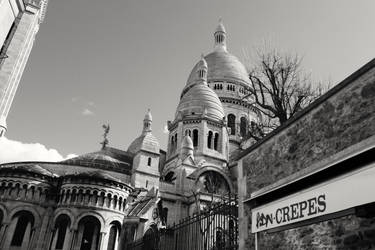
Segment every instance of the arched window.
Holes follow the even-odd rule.
[[[174,150],[174,136],[172,136],[171,139],[171,152],[175,151]]]
[[[187,129],[185,131],[185,135],[187,135],[191,137],[191,130]]]
[[[245,117],[241,117],[240,122],[240,133],[242,137],[245,137],[247,135],[247,131],[248,123],[246,118]]]
[[[151,157],[148,157],[148,159],[147,166],[151,166]]]
[[[73,189],[71,198],[71,202],[76,202],[76,195],[77,197],[76,191],[77,193],[76,189]]]
[[[219,135],[218,133],[215,133],[214,140],[214,150],[218,150]]]
[[[236,119],[235,115],[231,114],[229,114],[228,117],[228,128],[230,128],[230,135],[234,135],[236,134],[235,127],[235,117]]]
[[[175,141],[174,139],[175,143],[175,147],[177,147],[178,138],[177,137],[177,132],[175,135]]]
[[[198,146],[198,131],[199,130],[195,129],[193,131],[193,146],[196,147]]]
[[[207,141],[207,146],[210,150],[212,147],[212,142],[213,132],[211,131],[209,131]]]
[[[70,218],[66,215],[60,215],[57,219],[56,221],[54,235],[52,239],[51,249],[56,250],[64,249],[64,246],[67,246],[68,242],[66,242],[68,231],[69,233],[68,229],[70,225]]]
[[[118,241],[120,233],[121,225],[117,222],[112,222],[111,225],[109,232],[108,243],[107,249],[110,250],[114,250],[118,248]]]
[[[78,235],[82,235],[80,239],[78,239],[80,243],[80,250],[97,250],[99,249],[98,242],[99,244],[100,228],[100,222],[95,217],[91,216],[87,216],[80,220],[78,227]]]
[[[230,190],[229,185],[226,179],[219,173],[215,171],[210,170],[203,173],[199,176],[198,180],[204,188],[200,190],[204,193],[211,193],[221,195],[228,195],[229,192],[230,194]]]
[[[25,211],[21,211],[16,214],[13,218],[12,223],[16,223],[15,229],[13,235],[10,246],[26,246],[25,250],[26,249],[30,242],[32,235],[32,230],[34,223],[34,219],[33,215],[29,212]]]

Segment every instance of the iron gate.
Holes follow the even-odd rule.
[[[214,205],[210,208],[202,211],[194,216],[183,219],[178,223],[166,229],[155,230],[154,233],[145,236],[141,239],[127,245],[127,250],[233,250],[238,249],[238,204],[237,197],[233,196],[226,199],[218,204]]]

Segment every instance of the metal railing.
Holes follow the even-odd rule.
[[[160,250],[234,250],[238,249],[238,204],[237,197],[233,196],[223,200],[223,201],[197,213],[193,216],[182,219],[180,222],[166,229],[154,229],[154,232],[146,233],[144,237],[127,245],[126,250]]]

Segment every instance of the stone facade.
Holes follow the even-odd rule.
[[[354,249],[374,249],[375,245],[375,218],[360,218],[354,215],[350,215],[344,217],[302,227],[298,228],[271,234],[261,233],[258,239],[260,249],[281,249],[285,250],[310,249],[335,249],[339,250]],[[248,244],[249,249],[253,249],[252,241]]]
[[[354,73],[295,117],[243,153],[240,159],[242,168],[239,175],[238,184],[246,186],[240,190],[242,200],[248,198],[251,193],[287,178],[293,179],[293,175],[306,169],[313,168],[316,163],[321,162],[339,153],[352,146],[362,142],[375,135],[375,60],[373,60]],[[375,246],[373,234],[375,225],[374,218],[360,218],[355,215],[348,216],[294,229],[276,233],[259,233],[259,243],[262,249],[368,249]],[[250,227],[250,211],[246,204],[240,208],[240,215],[244,218],[240,231],[242,249],[252,249],[254,242]]]
[[[7,128],[6,121],[11,105],[20,81],[23,72],[34,42],[37,31],[38,32],[40,23],[43,21],[45,14],[47,4],[47,0],[20,1],[21,0],[1,0],[0,3],[0,62],[0,137],[4,135]]]
[[[166,152],[160,149],[159,141],[152,134],[152,116],[150,110],[144,116],[142,133],[124,150],[108,147],[108,140],[104,138],[102,150],[81,155],[58,163],[42,162],[25,162],[9,163],[0,165],[0,184],[5,183],[0,190],[0,221],[2,225],[0,233],[0,248],[10,250],[30,249],[115,250],[124,249],[126,244],[141,237],[155,227],[167,227],[228,195],[237,192],[235,182],[237,172],[235,168],[230,169],[232,156],[232,152],[240,150],[240,144],[245,140],[249,122],[255,119],[256,115],[249,107],[250,100],[243,99],[249,87],[246,69],[238,59],[226,50],[226,32],[221,22],[214,34],[215,41],[214,52],[202,57],[194,67],[186,85],[182,87],[181,97],[173,120],[168,123],[169,136]],[[14,167],[24,177],[20,180],[8,175]],[[35,176],[48,180],[34,188]],[[40,193],[33,193],[40,187],[43,192],[43,200]],[[24,233],[25,237],[17,237],[15,232]],[[20,211],[16,215],[9,211]],[[108,127],[104,127],[106,136]],[[218,225],[214,230],[221,230]]]

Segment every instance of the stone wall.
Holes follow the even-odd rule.
[[[375,245],[375,218],[369,219],[363,218],[359,218],[354,215],[350,215],[344,217],[294,229],[269,234],[265,233],[260,233],[258,239],[259,245],[259,249],[277,249],[281,250],[314,249],[346,249],[374,249]],[[253,248],[253,241],[249,241],[249,247]]]
[[[242,155],[243,177],[239,177],[238,184],[247,186],[240,195],[244,199],[249,197],[251,193],[276,182],[331,156],[374,135],[375,135],[375,59],[350,76],[287,123],[250,148]],[[353,215],[308,226],[273,234],[261,233],[258,240],[264,246],[260,249],[322,249],[329,246],[346,247],[352,246],[369,245],[375,247],[374,237],[375,227],[374,219],[359,219]],[[246,249],[250,249],[253,242],[253,237],[250,231],[250,212],[245,203],[245,208],[240,208],[240,216],[245,216],[243,225],[242,242],[246,242]]]

